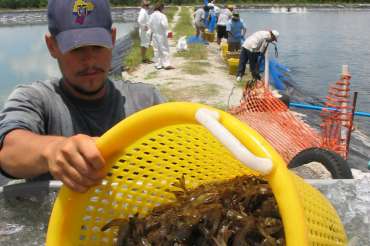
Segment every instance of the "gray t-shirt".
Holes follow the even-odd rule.
[[[203,26],[204,24],[203,22],[205,18],[205,10],[203,8],[199,8],[195,11],[194,16],[194,21],[197,27],[198,26]]]
[[[51,81],[39,81],[31,84],[18,86],[9,97],[3,109],[0,113],[0,150],[7,133],[15,129],[26,129],[38,134],[45,135],[70,136],[81,133],[91,136],[100,136],[109,129],[121,120],[134,113],[142,109],[164,102],[164,100],[153,86],[142,83],[134,83],[127,81],[113,81],[107,80],[107,93],[103,98],[93,101],[88,101],[79,99],[73,96],[63,88],[61,81],[57,80]]]

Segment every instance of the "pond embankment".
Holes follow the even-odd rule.
[[[266,9],[274,7],[305,7],[309,9],[370,9],[370,4],[368,3],[316,3],[318,4],[312,3],[278,3],[270,4],[272,3],[267,3],[265,4],[237,4],[235,5],[239,8],[248,9]]]
[[[123,73],[123,78],[133,81],[139,81],[152,84],[158,87],[163,95],[170,101],[187,101],[207,104],[219,108],[226,110],[229,106],[238,104],[241,97],[242,87],[236,85],[235,76],[228,74],[228,67],[225,61],[221,56],[219,45],[213,42],[208,45],[198,45],[190,47],[188,52],[177,52],[176,47],[176,43],[180,34],[174,33],[175,38],[169,40],[171,65],[177,68],[173,70],[155,69],[154,64],[140,64],[135,70]],[[170,26],[170,30],[174,30],[180,15],[180,7]],[[185,13],[187,10],[190,17],[192,10],[188,7],[182,7]],[[193,29],[189,23],[183,28],[189,27],[192,35]]]
[[[28,25],[47,24],[47,13],[46,9],[26,9],[14,10],[4,9],[0,11],[0,26],[7,25],[5,26],[18,25]],[[136,22],[137,15],[139,8],[137,7],[113,7],[112,10],[112,17],[114,22]]]
[[[236,7],[240,9],[247,9],[264,10],[274,8],[306,8],[307,10],[314,9],[316,10],[321,9],[323,10],[328,9],[370,9],[370,3],[322,3],[318,4],[306,3],[281,3],[277,4],[265,3],[258,4],[254,3],[248,4],[235,4]],[[45,7],[40,9],[0,9],[0,25],[31,24],[43,24],[47,22],[46,15],[46,11]],[[121,21],[130,22],[135,21],[139,7],[132,6],[134,7],[112,7],[112,16],[115,21]],[[223,6],[221,3],[219,6]]]

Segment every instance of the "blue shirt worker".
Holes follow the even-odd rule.
[[[50,55],[58,61],[62,78],[49,81],[41,81],[20,86],[12,92],[0,113],[0,171],[8,177],[13,178],[38,179],[55,179],[60,180],[68,187],[77,192],[85,192],[91,187],[100,184],[106,174],[104,170],[106,163],[95,144],[95,138],[100,136],[118,122],[137,111],[164,101],[156,89],[151,86],[140,83],[132,83],[120,80],[114,82],[108,78],[108,73],[111,66],[112,52],[115,42],[116,30],[112,25],[111,11],[108,0],[91,1],[71,0],[49,0],[48,7],[48,21],[49,33],[44,36]]]
[[[246,31],[246,27],[244,23],[240,18],[239,14],[240,13],[235,10],[234,9],[231,20],[229,20],[229,21],[226,28],[228,35],[228,51],[236,51],[240,50],[242,39],[244,38]]]
[[[264,55],[268,47],[269,43],[273,42],[277,42],[279,36],[279,32],[275,30],[269,31],[258,31],[254,33],[245,40],[242,46],[237,74],[237,81],[241,81],[242,77],[244,76],[246,64],[247,64],[249,60],[250,67],[250,71],[254,80],[260,80],[261,78],[258,71],[259,71],[258,64],[257,60],[260,55]]]

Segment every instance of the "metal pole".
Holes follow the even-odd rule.
[[[347,144],[348,140],[346,138],[348,137],[348,133],[349,129],[346,128],[347,120],[347,111],[348,113],[347,107],[347,103],[343,101],[341,104],[341,111],[342,115],[340,116],[341,118],[341,123],[340,129],[341,127],[340,134],[340,142],[342,145],[343,141],[344,140]],[[349,72],[349,68],[348,65],[343,65],[342,68],[342,77],[343,81],[342,90],[343,90],[341,94],[343,95],[343,99],[347,98],[345,96],[347,92],[348,78],[348,76],[350,76]]]
[[[268,45],[266,49],[264,56],[265,54],[265,67],[264,80],[264,84],[265,88],[268,88],[269,84],[269,58]]]
[[[355,108],[356,108],[358,92],[354,92],[354,94],[352,110],[351,118],[348,131],[347,140],[346,151],[346,155],[347,157],[349,152],[349,148],[350,142],[352,129],[354,116],[355,114]]]
[[[40,195],[43,193],[47,193],[51,191],[58,191],[62,185],[62,182],[53,180],[54,181],[43,181],[25,182],[9,185],[5,185],[1,187],[0,188],[0,193],[4,193],[4,197],[10,198],[14,198],[18,196],[23,197],[35,196]]]

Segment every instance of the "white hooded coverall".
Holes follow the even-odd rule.
[[[139,13],[138,20],[137,19],[139,26],[140,45],[142,47],[148,48],[150,44],[150,30],[148,25],[149,21],[149,15],[147,10],[143,8],[141,8]]]
[[[170,66],[169,56],[170,52],[167,36],[168,28],[168,21],[166,15],[157,10],[150,15],[149,22],[149,27],[152,33],[152,37],[154,53],[154,59],[156,68],[166,67]]]

